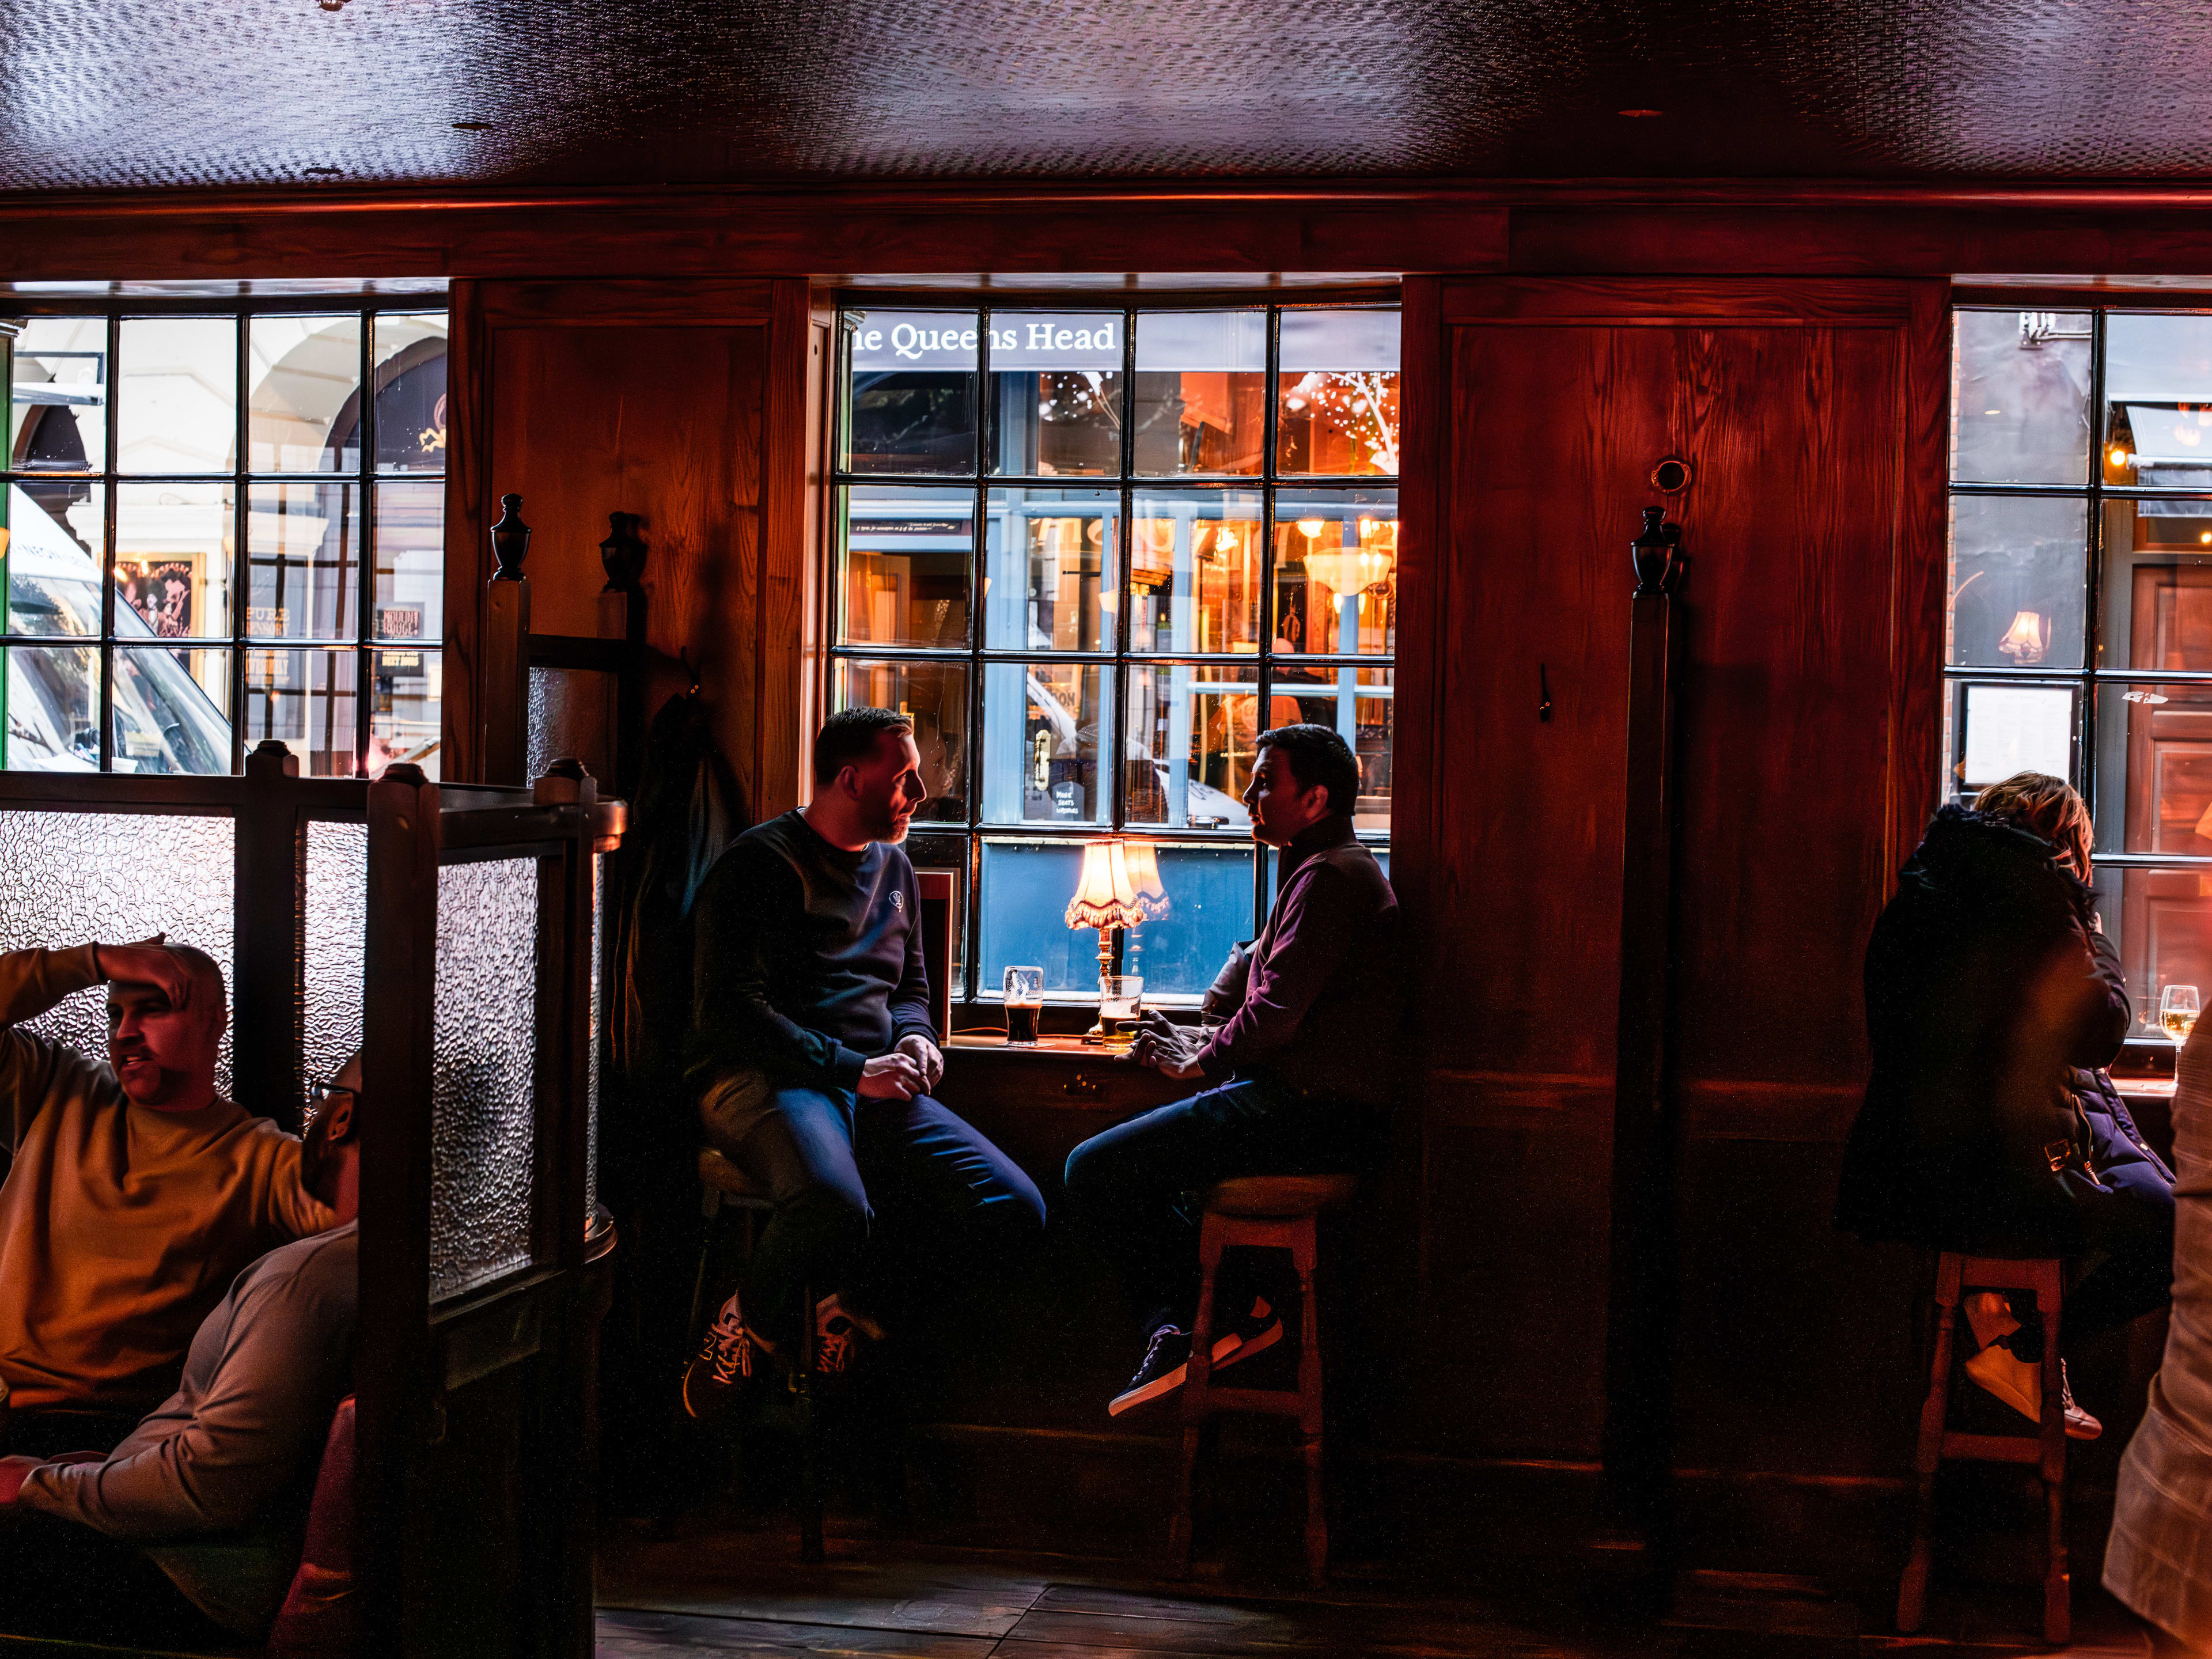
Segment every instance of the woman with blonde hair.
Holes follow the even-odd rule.
[[[2172,1176],[2143,1140],[2103,1068],[2119,1053],[2132,1017],[2118,955],[2102,931],[2089,883],[2094,830],[2085,803],[2062,779],[2023,772],[1936,813],[1875,927],[1865,963],[1865,997],[1874,1074],[1846,1146],[1837,1223],[1862,1236],[1993,1256],[2067,1258],[2075,1272],[2060,1327],[2065,1348],[2163,1304],[2172,1285]],[[2039,1414],[2040,1318],[1996,1292],[1970,1296],[1966,1310],[1979,1349],[1966,1364],[1974,1382],[2030,1419]],[[2091,1439],[2101,1428],[2068,1391],[2068,1433]]]

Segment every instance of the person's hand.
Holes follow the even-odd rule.
[[[855,1092],[863,1098],[908,1100],[924,1091],[922,1070],[909,1054],[896,1050],[866,1061]]]
[[[1137,1033],[1133,1041],[1131,1053],[1135,1060],[1174,1079],[1189,1079],[1201,1075],[1198,1058],[1204,1041],[1197,1031],[1176,1025],[1158,1009],[1147,1009],[1142,1012]]]
[[[128,945],[95,946],[96,968],[106,981],[149,984],[163,992],[173,1009],[187,1006],[191,991],[191,975],[183,962],[162,945],[159,934],[153,940]]]
[[[910,1034],[897,1043],[895,1051],[907,1055],[913,1059],[920,1068],[925,1090],[934,1088],[943,1074],[944,1062],[942,1054],[933,1042],[920,1034]]]
[[[41,1466],[42,1460],[27,1456],[12,1455],[0,1458],[0,1506],[10,1505],[15,1502],[25,1479],[29,1473]]]

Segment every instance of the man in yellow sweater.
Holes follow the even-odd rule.
[[[228,1015],[221,969],[200,951],[155,942],[0,953],[0,1132],[9,1159],[0,1203],[0,1452],[31,1455],[113,1446],[174,1389],[193,1333],[243,1267],[276,1245],[334,1226],[336,1214],[301,1185],[301,1141],[216,1093],[214,1066]],[[106,1064],[20,1028],[66,996],[106,981],[109,988]]]

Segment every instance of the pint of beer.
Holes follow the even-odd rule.
[[[1044,976],[1042,968],[1016,966],[1005,969],[1004,993],[1008,1044],[1026,1046],[1034,1045],[1039,1037]]]

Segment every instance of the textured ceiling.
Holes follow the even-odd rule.
[[[702,184],[817,179],[1435,176],[1826,176],[2181,179],[2212,174],[2212,9],[2201,0],[1647,0],[1646,4],[1442,0],[11,0],[0,9],[0,190],[356,183]]]

